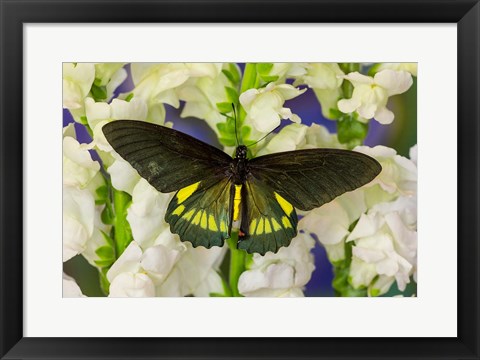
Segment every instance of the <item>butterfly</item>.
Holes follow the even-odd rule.
[[[118,120],[104,125],[102,129],[107,140],[116,152],[136,169],[141,176],[160,192],[165,193],[176,192],[169,204],[164,218],[173,233],[178,234],[182,241],[189,241],[195,247],[223,246],[225,239],[230,238],[233,222],[239,222],[239,238],[237,247],[251,253],[265,254],[269,251],[276,253],[281,247],[288,246],[297,233],[297,209],[308,211],[321,206],[346,192],[359,188],[374,179],[381,172],[381,165],[373,158],[354,151],[334,149],[310,149],[281,152],[248,159],[246,145],[238,145],[234,159],[220,150],[193,137],[173,129],[145,122],[132,120]]]

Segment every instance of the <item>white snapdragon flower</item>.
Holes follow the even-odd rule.
[[[157,288],[157,296],[183,296],[190,295],[207,297],[211,293],[216,293],[223,294],[224,292],[222,279],[219,274],[219,267],[223,260],[227,247],[213,247],[209,249],[202,247],[193,248],[189,242],[181,243],[186,249],[168,277],[162,285]],[[181,241],[177,239],[177,245]]]
[[[107,278],[110,282],[109,297],[155,297],[155,289],[154,278],[157,274],[161,279],[167,277],[178,257],[178,251],[169,251],[163,247],[154,248],[150,248],[148,254],[143,252],[139,245],[133,240],[119,258],[111,267],[107,273]],[[151,269],[151,274],[147,271]]]
[[[134,97],[139,97],[145,100],[148,100],[154,103],[167,103],[175,107],[179,107],[178,99],[174,93],[173,89],[187,81],[189,77],[190,73],[189,69],[182,63],[131,63],[131,69],[132,79],[135,86],[133,90]]]
[[[207,290],[211,287],[214,293],[223,286],[217,273],[216,282],[213,278],[216,273],[216,268],[224,253],[219,247],[211,250],[194,249],[181,243],[176,239],[171,245],[158,245],[150,247],[144,250],[133,240],[124,252],[107,273],[107,277],[110,282],[110,297],[142,297],[165,296],[182,296],[195,294],[198,289]]]
[[[328,148],[345,149],[346,145],[340,143],[336,134],[329,132],[325,126],[313,123],[307,130],[306,132],[304,141],[300,143],[298,149],[324,148]]]
[[[93,64],[87,63],[63,63],[63,107],[72,110],[83,108],[83,102],[89,93],[95,77],[95,68]]]
[[[147,274],[141,273],[136,273],[126,272],[118,275],[110,285],[109,292],[109,297],[155,297],[155,287],[153,282]]]
[[[134,97],[138,97],[146,101],[149,111],[147,120],[154,122],[164,122],[165,114],[164,104],[169,104],[178,109],[180,104],[179,100],[178,88],[184,84],[191,78],[195,78],[199,77],[206,78],[215,78],[221,72],[222,64],[208,63],[162,63],[158,64],[144,63],[133,63],[131,66],[132,77],[135,87],[132,91]]]
[[[380,63],[376,69],[378,71],[389,69],[397,71],[405,71],[410,73],[414,76],[417,76],[418,68],[418,63]]]
[[[306,74],[306,68],[307,64],[303,63],[269,63],[265,64],[259,63],[257,66],[257,71],[259,70],[258,66],[260,66],[260,73],[259,75],[264,77],[267,76],[273,80],[270,80],[278,84],[281,83],[285,83],[285,79],[298,78]],[[276,76],[278,78],[274,81],[273,81]],[[264,71],[268,69],[268,72]]]
[[[355,288],[364,286],[368,287],[369,295],[376,296],[387,292],[391,285],[395,280],[400,291],[404,290],[416,268],[417,238],[416,230],[412,228],[412,218],[406,215],[416,211],[416,203],[405,199],[400,201],[415,208],[411,210],[404,208],[399,212],[396,202],[385,203],[373,209],[366,214],[362,214],[355,228],[348,237],[346,241],[354,241],[352,262],[350,269],[350,281]]]
[[[305,143],[305,138],[308,128],[308,126],[301,124],[294,123],[286,126],[280,130],[278,134],[273,135],[266,145],[257,152],[256,156],[262,156],[268,154],[279,152],[290,151],[295,150],[301,146],[301,144]]]
[[[211,68],[209,72],[205,72],[203,76],[195,77],[190,77],[182,86],[178,87],[176,91],[180,99],[186,102],[182,110],[181,117],[193,117],[205,120],[210,127],[218,134],[217,124],[224,121],[225,117],[218,111],[217,103],[229,102],[225,88],[227,86],[232,86],[229,82],[228,78],[221,72],[222,66],[215,68]]]
[[[145,179],[141,178],[134,187],[132,193],[132,202],[128,210],[127,219],[130,225],[134,237],[138,244],[144,248],[155,244],[165,233],[170,236],[168,223],[165,222],[164,217],[169,203],[172,197],[172,193],[167,194],[159,192],[150,185]]]
[[[71,277],[64,273],[63,272],[62,279],[62,296],[65,298],[86,297],[84,296],[80,288],[76,282],[74,278]]]
[[[95,201],[93,196],[88,189],[80,189],[70,186],[63,186],[63,261],[66,261],[85,250],[87,242],[91,237],[93,233],[94,227]]]
[[[134,93],[134,98],[139,98],[147,104],[148,110],[148,114],[147,121],[163,123],[165,119],[165,110],[164,103],[169,104],[175,107],[179,107],[179,99],[174,89],[189,79],[189,71],[185,65],[180,63],[165,63],[161,64],[143,63],[131,63],[131,69],[132,79],[135,87],[130,93]]]
[[[126,63],[96,63],[95,66],[95,79],[94,84],[98,86],[105,86],[106,90],[106,97],[105,101],[109,102],[118,86],[122,84],[128,76],[127,71],[123,68]]]
[[[370,206],[382,201],[391,200],[397,196],[402,195],[412,195],[416,194],[417,186],[417,168],[415,163],[411,160],[397,154],[394,149],[379,145],[372,148],[365,146],[357,146],[354,150],[365,154],[375,158],[382,165],[382,171],[373,181],[366,185],[367,199],[367,205]]]
[[[316,235],[321,244],[325,247],[328,256],[331,262],[336,262],[345,259],[345,241],[350,232],[350,227],[367,209],[363,191],[355,191],[346,193],[338,197],[334,200],[320,207],[307,212],[304,217],[300,219],[298,226],[299,230],[303,230]]]
[[[81,144],[74,138],[69,136],[63,137],[63,184],[81,188],[85,188],[90,181],[98,174],[100,167],[99,162],[92,160],[87,144]]]
[[[223,67],[223,63],[185,63],[185,65],[189,71],[189,78],[195,77],[200,78],[198,77],[203,77],[214,78],[218,77],[221,72]]]
[[[386,107],[389,97],[395,95],[403,93],[409,89],[413,82],[411,74],[404,71],[396,71],[387,69],[376,73],[374,77],[363,75],[357,72],[354,72],[342,77],[352,83],[354,87],[353,93],[351,99],[343,99],[338,102],[338,109],[344,113],[350,113],[357,111],[360,116],[365,119],[375,118],[380,124],[390,124],[394,119],[394,114]]]
[[[89,152],[87,144],[79,144],[77,140],[71,136],[75,136],[74,130],[72,124],[64,128],[63,151],[63,260],[66,261],[76,255],[85,251],[88,246],[88,242],[92,237],[95,232],[94,225],[97,218],[100,218],[101,207],[95,207],[95,190],[104,184],[103,178],[99,171],[101,167],[97,161],[93,161]]]
[[[270,252],[263,256],[256,254],[253,255],[252,263],[246,271],[242,273],[239,279],[238,286],[239,292],[245,296],[274,297],[294,297],[303,296],[303,288],[308,282],[315,267],[313,255],[309,251],[314,247],[315,241],[309,234],[299,233],[292,241],[288,247],[283,247],[275,254]]]
[[[119,155],[114,155],[115,160],[109,167],[108,165],[107,171],[110,175],[112,184],[115,189],[120,190],[132,195],[135,187],[139,182],[141,178],[137,171],[126,161],[122,159]]]
[[[313,124],[309,126],[301,124],[293,123],[284,127],[276,134],[271,135],[267,138],[268,142],[258,149],[255,156],[260,156],[273,153],[303,149],[322,148],[345,148],[345,146],[339,143],[336,134],[331,134],[323,125]]]
[[[341,88],[344,74],[337,63],[308,63],[306,66],[306,74],[300,77],[296,83],[300,82],[306,84],[313,89],[315,94],[320,102],[323,116],[329,119],[335,119],[331,114],[332,109],[337,110],[337,103],[340,98],[342,93]]]
[[[262,133],[268,133],[280,125],[281,119],[290,119],[291,121],[299,123],[301,120],[298,115],[292,113],[290,109],[283,107],[285,101],[296,97],[304,93],[306,89],[299,89],[287,84],[283,84],[277,85],[273,83],[269,83],[266,87],[259,89],[250,89],[241,94],[239,100],[247,114],[244,122],[248,125],[252,125],[255,130]]]

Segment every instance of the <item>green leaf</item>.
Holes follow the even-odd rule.
[[[106,275],[108,271],[108,268],[101,268],[103,269],[99,269],[99,280],[101,289],[105,295],[108,295],[109,294],[109,290],[110,284],[108,280]]]
[[[361,122],[356,119],[356,114],[344,114],[338,119],[337,124],[337,134],[339,142],[343,144],[347,144],[350,149],[358,145],[362,144],[368,132],[368,124]]]
[[[222,73],[225,75],[232,85],[236,85],[235,78],[235,76],[229,71],[224,69],[223,68]]]
[[[257,64],[256,65],[256,70],[258,74],[263,81],[267,83],[277,81],[280,77],[276,75],[270,75],[270,73],[274,65],[273,63],[259,63]]]
[[[256,70],[258,74],[263,77],[269,75],[270,72],[274,65],[272,64],[274,63],[257,63],[256,66]]]
[[[103,259],[101,260],[94,260],[95,265],[101,268],[108,268],[116,261],[113,259]]]
[[[80,118],[80,122],[84,125],[88,125],[88,120],[86,116],[81,116]]]
[[[109,235],[104,232],[105,231],[100,230],[101,233],[103,237],[107,244],[113,248],[114,248],[114,241]]]
[[[239,83],[241,79],[241,75],[240,70],[235,63],[229,63],[228,65],[230,74],[232,75],[234,84],[238,84]]]
[[[248,139],[250,135],[251,131],[251,128],[249,126],[243,125],[240,132],[241,139]]]
[[[223,145],[228,146],[236,146],[236,140],[235,138],[219,137],[219,140]]]
[[[131,98],[132,100],[134,96],[134,93],[130,93],[125,99],[126,102],[130,102]]]
[[[279,78],[279,76],[266,76],[260,75],[261,79],[267,83],[273,82],[278,80]]]
[[[95,190],[96,194],[99,199],[107,199],[109,194],[108,187],[107,185],[102,185]]]
[[[235,88],[228,87],[226,86],[225,88],[228,100],[231,103],[237,104],[239,96],[237,90],[233,89]],[[231,108],[231,105],[230,106]]]
[[[98,248],[97,248],[95,252],[98,257],[102,259],[112,259],[115,257],[114,250],[111,246],[102,246]]]
[[[101,214],[101,219],[104,224],[108,225],[112,225],[115,219],[115,215],[111,206],[109,203],[106,203],[106,207],[103,210]]]
[[[216,103],[217,108],[221,114],[227,114],[233,111],[232,108],[232,103],[226,102],[218,102],[220,103]]]
[[[344,115],[341,111],[335,108],[330,108],[329,111],[329,115],[331,120],[336,119],[338,119]]]
[[[378,70],[380,67],[381,63],[375,63],[368,71],[368,75],[373,77],[378,71]]]
[[[352,254],[353,242],[347,242],[344,244],[345,248],[345,259],[342,261],[338,261],[333,263],[334,267],[334,278],[332,282],[332,286],[335,291],[337,296],[348,297],[363,297],[367,296],[367,288],[362,288],[356,289],[351,285],[350,276],[350,267],[352,258]],[[355,223],[350,226],[354,226]]]
[[[95,100],[104,100],[108,97],[107,96],[106,86],[98,86],[94,84],[93,83],[91,90],[92,95]]]

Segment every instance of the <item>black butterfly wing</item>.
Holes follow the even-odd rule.
[[[194,247],[201,246],[208,248],[215,246],[222,246],[225,239],[229,237],[231,225],[231,190],[232,184],[229,178],[226,177],[220,181],[212,184],[203,180],[188,186],[178,191],[169,204],[165,217],[165,221],[169,223],[171,231],[179,235],[182,241],[190,241]]]
[[[219,150],[190,136],[169,128],[141,121],[119,120],[105,125],[102,129],[108,141],[117,153],[134,167],[138,173],[160,192],[170,192],[178,190],[168,206],[165,216],[165,221],[169,223],[171,231],[179,235],[182,241],[190,241],[194,247],[203,246],[209,248],[213,246],[222,246],[225,239],[229,237],[231,225],[231,182],[227,172],[232,161],[231,157]]]
[[[237,248],[246,250],[249,253],[258,253],[262,255],[269,251],[276,253],[280,247],[289,245],[292,238],[296,236],[297,232],[297,215],[293,206],[278,193],[264,182],[250,175],[242,188],[242,219],[240,229],[240,240]]]
[[[267,185],[289,202],[296,208],[303,210],[310,210],[329,202],[343,193],[354,190],[372,181],[381,171],[381,165],[374,159],[367,155],[353,151],[336,149],[307,149],[294,151],[276,153],[255,158],[249,161],[250,176]]]
[[[241,231],[243,235],[238,247],[250,253],[259,253],[263,255],[269,251],[276,253],[280,247],[289,245],[293,237],[297,236],[297,215],[295,209],[308,210],[318,207],[332,200],[343,193],[359,188],[374,179],[381,172],[381,166],[376,160],[366,155],[348,150],[326,149],[310,149],[278,153],[255,158],[249,161],[249,172],[242,195],[242,218]]]
[[[107,140],[116,152],[136,169],[141,177],[145,178],[151,185],[161,192],[170,192],[175,191],[208,178],[209,185],[225,178],[225,171],[229,168],[232,158],[220,150],[188,135],[166,127],[141,121],[127,120],[117,120],[103,126],[102,130]]]

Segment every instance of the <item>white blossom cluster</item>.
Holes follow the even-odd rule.
[[[120,119],[140,120],[171,126],[165,119],[165,104],[182,109],[181,116],[202,118],[221,139],[226,116],[220,105],[238,101],[244,112],[243,128],[248,128],[245,140],[257,140],[268,134],[286,120],[291,122],[280,131],[269,135],[253,149],[256,156],[283,151],[320,147],[347,148],[322,125],[303,126],[302,121],[285,103],[311,89],[318,98],[324,117],[334,120],[341,114],[351,114],[363,124],[373,119],[384,125],[394,122],[394,113],[387,107],[389,97],[406,92],[413,83],[412,76],[416,76],[416,64],[375,64],[373,77],[354,71],[347,73],[336,63],[277,63],[257,67],[257,86],[241,89],[241,72],[236,64],[194,63],[133,63],[129,65],[133,89],[127,93],[115,94],[116,89],[128,76],[124,63],[95,64],[87,63],[65,63],[63,67],[63,107],[69,110],[78,126],[86,126],[93,140],[87,144],[78,143],[73,123],[64,128],[63,147],[63,262],[79,254],[102,272],[109,285],[108,294],[112,297],[193,296],[225,295],[225,276],[220,269],[228,247],[194,248],[171,233],[164,216],[172,194],[159,193],[110,147],[101,130],[103,124]],[[244,296],[301,296],[315,268],[311,251],[317,240],[326,248],[329,259],[333,264],[348,261],[350,268],[348,281],[354,289],[366,289],[371,297],[386,293],[395,281],[401,292],[412,279],[416,279],[416,146],[411,150],[410,159],[400,156],[392,148],[358,146],[354,150],[370,155],[379,161],[383,170],[375,180],[361,188],[343,195],[319,208],[300,214],[299,233],[290,246],[280,249],[277,254],[255,255],[250,257],[238,281],[238,291]],[[108,237],[114,224],[104,222],[102,216],[108,208],[101,190],[108,188],[109,182],[114,189],[131,195],[126,215],[133,239],[121,254],[114,254],[113,262],[106,267],[101,249],[112,247]],[[84,296],[74,279],[64,274],[64,296]],[[349,97],[345,99],[343,89],[347,81],[353,89]],[[351,246],[351,258],[346,257],[346,247]],[[231,152],[231,145],[224,143],[225,151]]]

